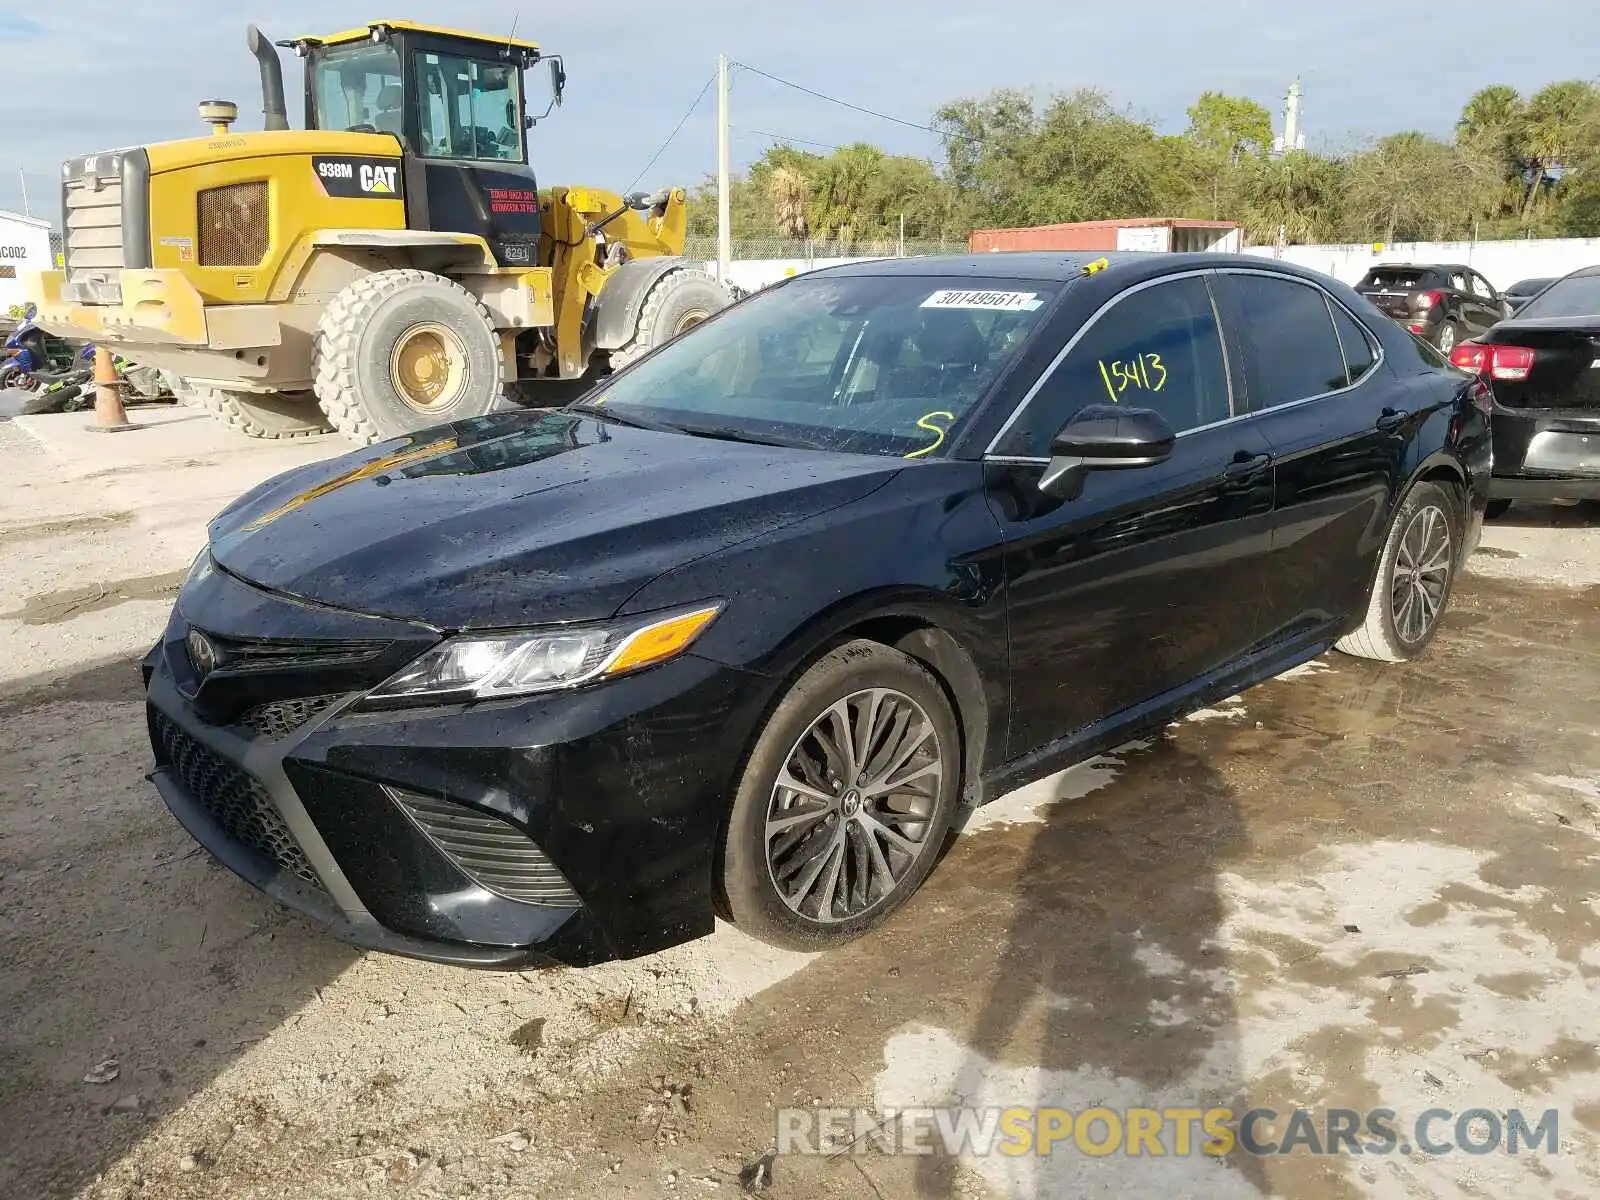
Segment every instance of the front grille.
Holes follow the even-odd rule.
[[[338,699],[338,695],[325,695],[270,702],[253,707],[242,714],[236,722],[237,726],[254,736],[277,740],[285,737],[323,711]]]
[[[285,871],[316,887],[322,884],[262,785],[248,774],[229,763],[156,710],[150,710],[161,763],[173,770],[190,794],[222,828],[229,837],[270,860]]]
[[[561,908],[578,908],[581,902],[560,871],[532,840],[503,820],[466,807],[386,786],[383,790],[457,868],[484,889],[509,899]]]
[[[98,178],[92,177],[67,180],[63,190],[64,221],[64,264],[68,286],[89,289],[113,285],[117,274],[126,264],[126,254],[123,242],[123,188],[120,178]],[[98,299],[96,295],[84,294],[82,300]]]
[[[265,182],[250,182],[202,190],[197,195],[198,261],[200,266],[257,266],[265,257],[269,248],[268,186]]]

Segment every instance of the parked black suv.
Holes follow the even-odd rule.
[[[1448,356],[1462,340],[1481,334],[1510,314],[1510,307],[1481,274],[1462,264],[1381,264],[1368,271],[1355,289],[1388,316],[1431,343]]]

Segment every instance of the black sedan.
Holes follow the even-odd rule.
[[[628,368],[567,409],[495,413],[298,469],[251,490],[216,518],[163,637],[144,662],[156,785],[178,819],[218,858],[254,884],[357,944],[447,962],[499,968],[635,956],[708,933],[719,913],[757,937],[789,947],[829,948],[867,931],[913,894],[973,806],[1328,650],[1406,661],[1427,646],[1481,525],[1490,455],[1485,390],[1338,282],[1285,264],[1228,255],[997,255],[868,263],[815,272],[763,290]]]
[[[1508,308],[1507,316],[1514,315],[1524,307],[1538,294],[1556,280],[1551,277],[1535,277],[1516,281],[1505,289],[1502,295]]]
[[[1562,278],[1544,290],[1513,317],[1496,325],[1479,338],[1461,343],[1451,355],[1452,363],[1485,379],[1493,394],[1493,470],[1489,516],[1499,515],[1515,501],[1600,501],[1600,267],[1587,267]]]

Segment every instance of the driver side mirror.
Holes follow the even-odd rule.
[[[558,57],[549,59],[550,82],[552,94],[555,104],[559,106],[562,102],[567,77],[561,59]]]
[[[1083,481],[1089,471],[1153,466],[1170,458],[1177,436],[1166,418],[1155,410],[1102,404],[1087,406],[1076,413],[1050,441],[1051,461],[1038,485],[1040,490],[1072,500],[1081,492]]]

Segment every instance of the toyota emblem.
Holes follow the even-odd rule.
[[[198,677],[203,680],[217,665],[217,655],[215,647],[199,630],[189,629],[186,640],[187,654],[193,669]]]

